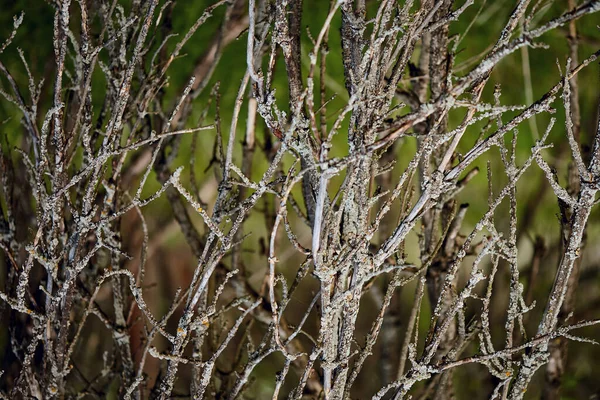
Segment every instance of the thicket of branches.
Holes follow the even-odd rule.
[[[448,399],[476,393],[477,398],[522,399],[530,386],[545,399],[558,399],[567,369],[567,347],[574,341],[593,341],[576,330],[598,324],[592,309],[583,320],[574,314],[583,254],[599,240],[586,232],[593,223],[600,187],[600,126],[596,120],[583,123],[596,129],[583,133],[578,76],[583,69],[596,69],[599,52],[581,54],[576,22],[600,10],[600,1],[515,1],[498,37],[490,37],[487,51],[460,66],[454,62],[464,40],[476,34],[469,23],[458,34],[450,29],[468,13],[474,23],[494,2],[441,0],[332,0],[327,15],[312,15],[302,0],[220,0],[207,7],[187,31],[173,33],[173,23],[187,6],[169,1],[56,0],[39,7],[54,7],[53,59],[45,81],[31,72],[28,60],[36,44],[19,52],[21,70],[8,69],[3,59],[27,14],[14,17],[14,29],[0,47],[1,97],[21,125],[19,133],[2,132],[0,190],[1,315],[4,334],[0,387],[3,398],[253,398],[301,398]],[[556,64],[561,77],[537,100],[530,91],[537,66],[524,66],[526,104],[509,104],[491,77],[502,61],[546,46],[543,36],[558,29],[566,32],[565,51]],[[532,221],[548,217],[536,200],[522,202],[519,189],[532,170],[543,177],[538,190],[553,196],[558,211],[556,243],[528,234]],[[233,102],[212,78],[229,44],[245,42],[244,74]],[[193,41],[202,41],[205,49],[181,89],[170,86],[169,71]],[[189,250],[161,254],[166,232],[175,229]],[[160,200],[169,209],[158,217],[147,210]],[[210,36],[196,32],[208,23],[218,27]],[[307,20],[319,18],[319,30],[306,29]],[[471,210],[465,191],[484,209]],[[565,123],[545,117],[559,111]],[[335,47],[342,58],[327,59]],[[474,182],[486,174],[487,185]]]

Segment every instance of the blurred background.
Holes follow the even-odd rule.
[[[561,250],[559,207],[544,174],[536,167],[529,170],[518,186],[518,229],[519,265],[528,300],[537,300],[538,305],[525,320],[530,335],[535,331],[554,277]],[[168,309],[178,287],[187,287],[197,263],[173,215],[168,199],[164,195],[143,209],[149,235],[145,285],[146,301],[155,315],[163,315]],[[43,0],[2,0],[0,6],[0,42],[11,34],[14,16],[24,12],[24,21],[12,44],[0,57],[21,88],[28,86],[27,72],[17,52],[21,49],[33,76],[45,80],[40,101],[41,118],[49,108],[55,66],[52,43],[54,10]],[[538,99],[561,79],[559,67],[564,71],[568,52],[568,26],[551,31],[540,39],[548,48],[525,48],[508,57],[494,70],[483,96],[484,101],[493,102],[493,85],[501,85],[503,104],[529,104]],[[466,74],[495,43],[515,4],[514,0],[478,0],[449,28],[456,38],[470,28],[458,45],[455,60],[456,70]],[[236,95],[246,68],[246,32],[242,29],[226,47],[207,88],[195,102],[191,121],[197,122],[202,116],[214,85],[219,82],[221,125],[229,128]],[[193,169],[201,199],[211,206],[215,201],[219,176],[212,164],[216,137],[213,130],[182,137],[173,168],[184,166],[183,181],[188,183]],[[596,207],[590,218],[573,321],[600,318],[600,208]],[[571,341],[563,391],[563,399],[588,399],[600,393],[600,347]],[[218,8],[212,16],[195,34],[169,69],[169,84],[164,89],[164,102],[169,105],[186,85],[193,70],[207,53],[221,25],[224,8]],[[251,215],[244,226],[243,263],[247,280],[258,293],[267,269],[266,250],[270,231],[268,211],[274,209],[275,199],[268,195],[258,207],[266,210]],[[75,386],[98,385],[99,396],[115,397],[114,382],[92,383],[104,354],[113,345],[101,321],[91,317],[74,361],[79,372],[71,375]],[[487,161],[491,162],[495,188],[501,188],[507,180],[496,149],[477,160],[480,172],[458,197],[459,202],[470,203],[462,233],[468,233],[487,210]],[[600,92],[600,69],[596,61],[578,75],[581,116],[581,148],[588,153],[598,122],[597,112]],[[337,14],[331,28],[326,81],[327,94],[332,97],[328,110],[331,123],[349,99],[344,85],[339,34],[340,18]],[[455,372],[457,398],[488,399],[496,381],[480,365],[466,365]],[[556,145],[544,153],[545,159],[556,169],[559,182],[565,186],[570,160],[564,126],[564,109],[559,101],[555,105],[557,122],[548,139]],[[0,101],[0,133],[4,153],[16,158],[13,149],[21,147],[24,132],[19,109],[6,101]],[[504,343],[504,325],[508,294],[509,270],[501,267],[495,283],[491,320],[498,348]],[[378,347],[361,374],[354,398],[366,398],[384,384],[378,361],[385,352],[399,352],[399,344],[390,348]],[[329,10],[329,2],[325,0],[304,0],[303,63],[308,66],[308,50],[312,47],[307,31],[316,36]],[[258,367],[245,398],[271,398],[275,373],[281,369],[282,358],[272,357]],[[213,0],[193,0],[173,3],[171,18],[172,31],[183,35]],[[516,163],[524,160],[549,123],[549,116],[545,114],[519,126]],[[580,60],[600,49],[599,16],[594,14],[577,20]],[[121,221],[121,232],[125,250],[135,256],[129,267],[135,269],[143,239],[141,221],[135,212],[129,212]],[[276,141],[259,121],[257,125],[257,154],[254,159],[252,178],[259,179],[268,165]],[[9,377],[14,359],[11,352],[7,307],[0,305],[0,367]],[[295,293],[289,308],[289,321],[295,323],[294,314],[302,315],[318,288],[317,280],[309,276]],[[357,330],[367,332],[380,302],[384,280],[380,278],[362,304]],[[286,240],[280,240],[280,271],[291,280],[304,260]],[[408,319],[414,295],[414,283],[397,291],[394,308],[401,322]],[[279,58],[274,83],[280,108],[286,109],[288,95],[285,68]],[[398,176],[415,152],[416,143],[409,138],[402,140],[394,176]],[[542,1],[542,22],[558,16],[567,10],[567,1]],[[93,78],[93,101],[97,109],[101,107],[106,82],[98,68]],[[469,127],[459,147],[465,152],[476,141],[484,122]],[[310,248],[311,231],[301,221],[290,216],[300,242]],[[409,262],[419,262],[418,239],[413,235],[408,240],[405,251]],[[541,369],[525,398],[539,398],[544,380]],[[347,137],[340,134],[336,139],[331,156],[347,155]],[[145,187],[143,197],[153,194],[161,185],[152,172]],[[508,228],[508,204],[502,204],[496,215],[496,221]],[[159,363],[149,356],[145,369],[149,376],[156,378],[160,369]],[[421,333],[426,333],[429,321],[430,305],[425,301],[422,308]],[[578,330],[579,335],[600,340],[600,326]],[[183,394],[189,386],[189,368],[182,366],[183,374],[177,385]],[[7,267],[4,257],[0,257],[0,289],[4,290]],[[22,216],[35,217],[35,204],[20,204]],[[109,289],[97,299],[110,315]],[[98,268],[108,268],[109,257],[100,255],[94,261]],[[540,270],[533,277],[531,271],[536,245]],[[238,128],[241,133],[245,129],[247,106],[245,101]],[[449,128],[457,126],[463,115],[451,113]],[[242,157],[242,143],[238,140],[234,154],[238,165]],[[213,123],[215,111],[213,102],[203,123]],[[141,340],[139,326],[130,329],[134,341]],[[318,331],[314,319],[304,328],[309,333]],[[341,178],[333,178],[330,194],[341,184]],[[0,76],[0,88],[9,91],[5,76]],[[153,39],[158,46],[164,37],[160,30]],[[79,27],[75,11],[71,26],[75,32]],[[478,313],[480,304],[472,303],[471,315]],[[292,158],[284,160],[284,171],[292,165]],[[171,330],[175,329],[180,309],[172,320]],[[377,1],[366,1],[370,10],[375,9]],[[127,12],[130,1],[118,1]],[[197,220],[197,230],[204,233],[205,227]],[[410,87],[409,74],[401,84]],[[18,190],[32,190],[24,182]],[[229,363],[225,360],[219,368],[228,369]],[[132,163],[137,154],[131,154],[127,161]],[[171,50],[177,39],[166,44]],[[1,385],[10,385],[5,375]],[[389,218],[393,219],[399,214],[392,212]],[[419,61],[416,50],[413,61]],[[532,278],[536,284],[530,289]]]

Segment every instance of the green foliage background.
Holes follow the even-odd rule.
[[[24,21],[13,43],[0,57],[24,91],[27,86],[27,74],[16,49],[22,48],[34,78],[46,77],[41,107],[41,117],[49,107],[54,65],[53,60],[52,35],[53,8],[43,1],[21,0],[3,0],[0,9],[0,41],[11,33],[13,16],[25,12]],[[489,0],[475,2],[451,28],[451,34],[461,35],[476,17],[471,29],[459,44],[455,65],[463,65],[465,74],[496,40],[516,1],[510,0]],[[538,168],[532,168],[518,186],[520,224],[527,220],[527,226],[519,225],[526,233],[519,244],[523,249],[532,249],[532,238],[539,234],[549,243],[556,243],[559,237],[558,207],[543,175]],[[529,49],[533,99],[537,100],[561,78],[557,63],[564,72],[568,52],[566,27],[546,34],[541,40],[549,45],[548,49]],[[245,54],[246,32],[226,48],[209,87],[220,81],[221,109],[224,134],[228,132],[235,97],[246,66]],[[183,49],[184,56],[174,62],[169,71],[170,84],[166,89],[165,102],[170,103],[186,84],[195,65],[206,49],[220,25],[224,9],[219,9]],[[595,377],[600,371],[596,360],[600,354],[597,349],[572,343],[568,372],[564,386],[565,399],[585,398],[600,388]],[[506,58],[494,71],[484,94],[485,101],[491,101],[494,84],[501,84],[503,104],[522,104],[526,102],[523,62],[524,53],[518,52]],[[471,204],[466,220],[468,226],[474,225],[487,209],[487,180],[485,172],[488,159],[493,159],[494,187],[499,188],[507,181],[496,153],[476,161],[481,172],[463,192],[458,199]],[[580,72],[581,137],[584,145],[590,145],[597,126],[596,112],[600,90],[599,67],[596,63]],[[348,99],[344,89],[339,30],[340,18],[337,14],[330,35],[327,82],[328,94],[335,97],[328,106],[332,121]],[[213,171],[205,172],[211,158],[215,137],[212,131],[200,132],[195,165],[190,165],[191,136],[184,137],[176,165],[185,166],[184,176],[192,167],[202,183],[211,180]],[[547,160],[557,168],[560,182],[564,185],[569,160],[564,127],[564,110],[557,101],[555,116],[558,120],[548,140],[559,144],[545,154]],[[330,7],[327,0],[305,0],[304,7],[303,63],[306,68],[310,46],[307,30],[316,36]],[[212,0],[178,1],[173,12],[173,31],[183,35]],[[21,115],[17,108],[5,101],[0,101],[0,134],[6,137],[9,145],[18,147],[22,136]],[[579,57],[583,59],[600,47],[599,19],[596,14],[579,20],[577,26],[580,36]],[[158,232],[171,213],[167,199],[163,196],[144,210],[154,232]],[[597,206],[590,219],[588,243],[589,260],[599,260],[600,214]],[[530,124],[522,124],[518,133],[518,161],[526,158],[536,139]],[[270,397],[273,374],[278,370],[264,365],[257,373],[259,383],[255,389],[255,398]],[[258,217],[252,217],[244,228],[253,235],[246,243],[247,250],[257,249],[260,238],[268,235],[263,221]],[[590,281],[581,284],[585,293],[580,300],[585,304],[598,304],[600,297],[598,273],[593,273]],[[277,97],[281,108],[285,109],[287,102],[287,83],[284,67],[280,60],[276,70]],[[415,151],[415,142],[408,138],[403,144],[396,171],[398,175]],[[543,21],[559,15],[566,10],[566,1],[548,1]],[[97,67],[95,75],[93,97],[97,109],[103,97],[104,78]],[[459,148],[466,152],[477,138],[483,124],[478,124],[468,130]],[[331,156],[343,156],[347,151],[347,137],[338,134]],[[211,92],[207,89],[195,102],[193,121],[197,121]],[[460,388],[461,394],[481,398],[478,382],[472,380],[469,385]],[[257,254],[248,252],[246,262],[257,272],[266,267]],[[173,233],[165,245],[180,251],[184,240],[181,234]],[[557,263],[550,262],[542,266],[547,288],[550,284]],[[255,159],[253,178],[258,178],[268,165],[265,158]],[[161,185],[152,177],[145,186],[146,195],[154,193]],[[540,136],[550,121],[545,115],[535,119]],[[464,383],[475,366],[462,368],[457,374]],[[262,144],[266,142],[264,126],[258,123],[257,140]],[[600,338],[600,331],[595,327],[581,332],[589,337]],[[0,348],[7,346],[7,332],[3,327],[0,331]],[[451,114],[450,129],[458,124],[463,116]],[[531,210],[525,205],[535,203],[535,218],[528,218]],[[237,132],[245,130],[245,108]],[[423,314],[421,329],[427,329],[428,316]],[[525,255],[520,261],[526,270],[530,261]],[[536,398],[539,385],[533,385],[531,398]],[[0,85],[8,92],[7,81],[1,76]],[[242,145],[238,143],[235,156],[240,157]],[[73,31],[78,31],[78,20],[71,23]],[[205,123],[211,123],[214,114],[211,110]],[[375,9],[377,1],[368,1],[370,9]],[[409,302],[410,288],[403,293]],[[171,50],[178,39],[174,38],[170,43]],[[128,1],[120,1],[126,11]],[[496,217],[502,219],[503,207]],[[496,320],[501,329],[504,321]]]

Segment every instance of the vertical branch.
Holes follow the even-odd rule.
[[[576,76],[566,81],[563,96],[563,101],[565,106],[566,124],[567,135],[574,158],[568,168],[567,192],[571,195],[576,195],[581,191],[580,173],[583,163],[579,150],[580,138],[580,115],[578,78]],[[563,338],[556,338],[550,343],[549,350],[550,355],[545,374],[546,383],[542,395],[543,400],[559,400],[563,376],[567,368],[568,342]],[[564,300],[558,318],[560,325],[566,325],[574,310],[582,259],[581,257],[575,260],[568,281]],[[569,32],[568,39],[570,64],[567,65],[567,72],[571,65],[578,65],[578,43],[576,21],[569,22]],[[573,228],[569,221],[574,212],[573,208],[559,201],[563,224],[561,232],[563,246]],[[568,5],[570,10],[575,8],[575,0],[569,0]],[[580,246],[580,252],[584,252],[585,242]]]

